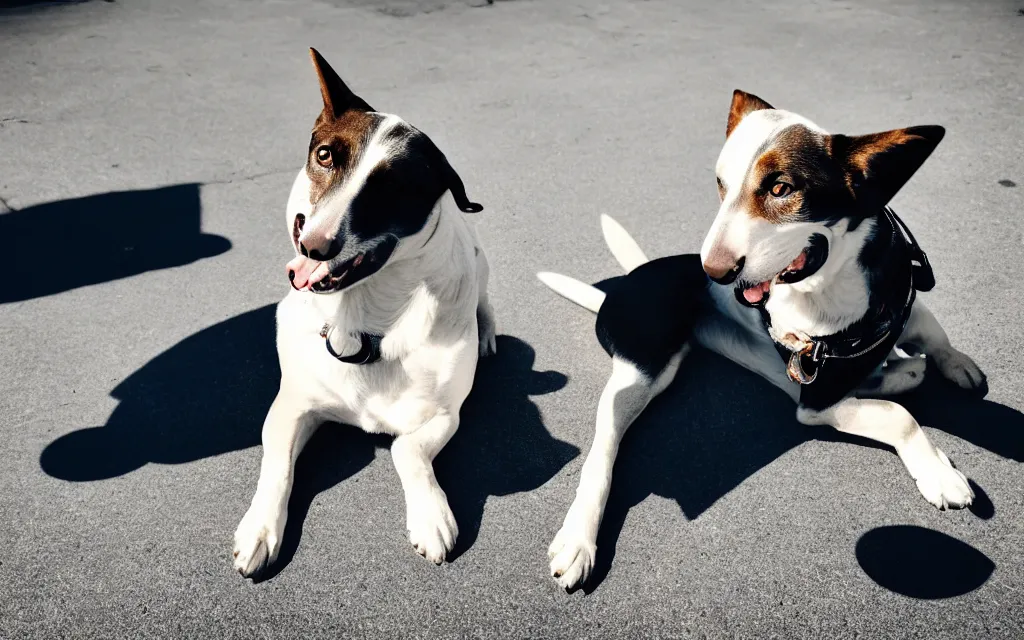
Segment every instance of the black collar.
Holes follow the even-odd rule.
[[[362,332],[358,334],[361,344],[360,350],[350,356],[343,356],[335,352],[331,344],[329,337],[329,326],[325,325],[320,334],[325,340],[326,349],[330,355],[339,361],[344,363],[358,365],[363,365],[375,363],[381,359],[381,352],[380,347],[383,336],[381,335]]]
[[[789,352],[787,370],[791,379],[802,384],[809,384],[814,381],[823,362],[829,358],[850,359],[870,356],[875,350],[891,350],[891,343],[905,330],[918,291],[930,291],[935,285],[934,275],[927,257],[906,225],[890,208],[886,207],[879,217],[880,231],[889,233],[890,239],[887,256],[896,266],[895,272],[900,275],[906,270],[906,285],[894,287],[889,295],[883,297],[877,309],[841,332],[827,336],[814,337],[799,351]],[[762,319],[770,327],[770,316],[762,305]]]

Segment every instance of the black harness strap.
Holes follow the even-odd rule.
[[[380,346],[383,336],[375,334],[371,334],[363,332],[358,334],[361,342],[361,347],[359,351],[354,354],[347,356],[343,356],[335,352],[329,339],[325,339],[326,348],[330,355],[339,361],[344,363],[358,365],[363,365],[375,363],[381,359],[381,353]]]
[[[810,385],[816,381],[827,359],[854,360],[860,358],[876,360],[875,366],[883,361],[903,332],[909,319],[916,296],[916,291],[930,291],[935,285],[934,275],[926,254],[920,247],[908,228],[892,209],[886,207],[883,211],[883,217],[891,228],[890,251],[902,251],[909,258],[910,266],[906,297],[901,303],[897,301],[889,307],[884,303],[872,320],[863,319],[844,331],[830,336],[813,337],[801,351],[793,352],[779,345],[780,355],[787,360],[787,371],[791,379],[803,385]],[[762,305],[762,318],[766,325],[771,326],[770,316]],[[850,380],[851,385],[859,382]]]

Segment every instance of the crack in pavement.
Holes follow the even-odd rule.
[[[40,124],[28,120],[23,118],[15,117],[9,117],[0,119],[0,128],[3,128],[5,125],[13,123],[18,124]]]

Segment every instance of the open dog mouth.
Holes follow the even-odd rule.
[[[828,243],[825,237],[820,234],[814,234],[809,240],[808,246],[780,272],[770,279],[765,281],[753,284],[741,281],[737,283],[735,290],[737,300],[742,304],[752,307],[762,306],[767,302],[770,295],[771,287],[777,282],[785,284],[794,284],[816,273],[828,258]]]
[[[331,293],[340,291],[368,277],[380,269],[387,261],[397,245],[397,237],[388,236],[374,246],[347,258],[339,258],[329,261],[317,261],[302,255],[297,255],[287,263],[286,268],[292,287],[300,291],[311,291],[315,293]]]

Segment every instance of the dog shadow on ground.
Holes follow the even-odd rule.
[[[149,463],[180,464],[259,445],[262,423],[279,386],[280,374],[275,345],[275,305],[269,305],[232,318],[194,334],[159,355],[119,384],[110,394],[120,402],[104,426],[83,428],[50,442],[40,456],[41,467],[48,475],[70,481],[97,481],[127,474]],[[435,462],[436,473],[459,523],[460,536],[455,556],[476,540],[487,497],[535,489],[546,482],[579,453],[576,447],[551,437],[530,397],[558,390],[566,385],[566,376],[555,371],[534,372],[535,351],[526,343],[511,336],[498,336],[498,354],[480,362],[473,389],[462,410],[460,429]],[[390,437],[367,434],[354,427],[320,428],[307,445],[298,462],[286,529],[279,558],[263,579],[270,579],[286,566],[298,550],[304,521],[315,496],[355,474],[375,458],[375,448],[390,446]]]
[[[614,479],[599,535],[594,570],[584,590],[589,593],[599,587],[614,563],[617,542],[630,509],[653,494],[676,500],[687,520],[696,519],[725,494],[791,449],[811,439],[841,442],[883,448],[880,444],[823,427],[807,427],[796,422],[793,401],[758,376],[717,355],[697,347],[687,356],[674,383],[649,406],[624,436],[614,471]],[[940,429],[1006,458],[1024,461],[1024,415],[1012,408],[974,397],[945,380],[931,367],[918,390],[894,399],[905,406],[923,425]],[[857,547],[858,559],[864,567],[880,567],[903,547],[912,556],[916,547],[953,553],[961,568],[939,577],[935,572],[903,572],[903,583],[884,572],[864,570],[881,585],[903,594],[964,593],[978,587],[991,572],[984,569],[991,561],[965,543],[945,538],[937,532],[914,531],[866,533],[867,542]],[[971,482],[977,496],[971,510],[978,518],[992,518],[996,508],[981,486]],[[884,557],[882,540],[894,543]],[[917,491],[908,476],[906,491]],[[894,454],[892,464],[901,464]]]
[[[232,245],[227,238],[201,232],[201,208],[198,184],[181,184],[153,189],[108,193],[41,204],[0,215],[0,267],[6,275],[0,287],[0,303],[21,301],[122,278],[153,270],[183,265],[227,252]]]

